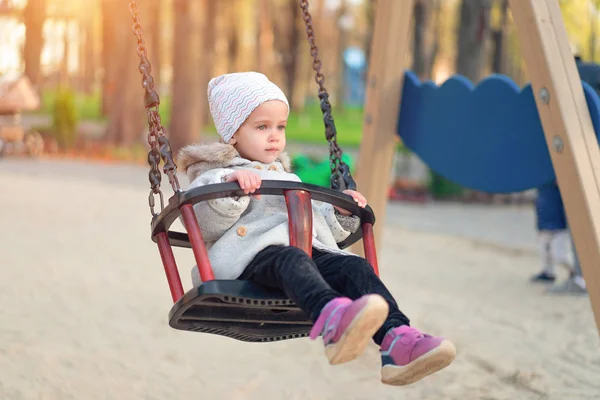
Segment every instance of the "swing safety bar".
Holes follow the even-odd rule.
[[[169,285],[173,301],[177,302],[183,295],[183,288],[171,246],[192,248],[202,282],[214,281],[214,276],[200,228],[193,209],[193,204],[212,199],[246,195],[236,182],[208,185],[186,191],[180,191],[170,198],[168,204],[162,212],[152,220],[152,240],[157,243]],[[281,195],[285,197],[288,212],[290,232],[290,245],[300,248],[310,255],[312,248],[312,213],[311,200],[321,201],[343,208],[360,218],[362,229],[355,232],[337,245],[343,249],[363,238],[366,258],[379,275],[373,232],[375,217],[372,210],[368,205],[364,208],[359,207],[351,197],[336,190],[310,184],[286,181],[267,180],[262,182],[260,189],[253,194],[270,195]],[[181,216],[187,233],[178,232],[169,230],[173,222]]]

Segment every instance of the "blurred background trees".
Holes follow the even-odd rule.
[[[140,15],[153,74],[161,100],[161,114],[175,150],[186,144],[211,135],[213,130],[206,99],[206,86],[211,77],[225,72],[256,70],[265,73],[284,90],[292,103],[293,113],[290,122],[298,140],[323,142],[321,123],[316,103],[316,87],[307,40],[297,0],[139,0]],[[57,93],[64,97],[66,87],[73,96],[78,120],[87,122],[90,137],[112,146],[121,147],[144,146],[145,124],[135,39],[132,33],[129,11],[126,0],[88,0],[84,2],[61,0],[0,0],[0,75],[23,72],[43,98],[42,114],[52,114]],[[461,73],[475,82],[493,72],[507,74],[519,84],[524,84],[527,79],[507,0],[416,0],[413,21],[413,49],[405,64],[422,78],[442,82],[454,73]],[[360,142],[364,86],[376,0],[311,0],[311,10],[323,68],[343,143],[356,146]],[[600,0],[559,0],[573,49],[589,62],[598,59],[597,25]]]

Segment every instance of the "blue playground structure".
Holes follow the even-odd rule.
[[[505,75],[491,75],[475,86],[465,77],[458,75],[453,76],[439,86],[430,81],[421,82],[413,72],[407,71],[405,75],[397,132],[405,145],[415,153],[434,171],[448,179],[467,188],[492,193],[505,193],[518,192],[544,185],[556,179],[548,148],[530,84],[522,88]],[[600,130],[600,97],[596,91],[600,82],[595,81],[600,75],[600,65],[577,62],[587,103],[596,135]]]

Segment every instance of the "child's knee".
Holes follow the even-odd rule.
[[[280,262],[276,263],[280,269],[293,268],[310,268],[314,267],[314,263],[311,257],[303,250],[297,247],[293,246],[282,246],[277,249]]]
[[[279,251],[286,254],[286,256],[295,258],[300,259],[310,259],[310,256],[303,250],[297,247],[293,246],[289,245],[291,246],[280,246]]]
[[[348,257],[342,267],[342,270],[346,275],[359,277],[361,279],[365,279],[370,278],[376,275],[370,263],[365,259],[361,257],[355,256],[348,256]]]

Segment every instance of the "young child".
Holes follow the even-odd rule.
[[[556,266],[561,265],[571,271],[571,263],[569,255],[569,243],[570,237],[568,229],[566,216],[559,188],[557,182],[551,182],[538,188],[535,206],[539,248],[542,261],[542,270],[531,278],[532,282],[550,283],[554,283],[556,279]]]
[[[216,199],[196,204],[195,209],[216,278],[250,280],[262,285],[280,289],[309,315],[314,324],[309,336],[314,340],[319,335],[323,337],[325,353],[332,365],[353,360],[362,353],[371,338],[381,347],[383,383],[405,386],[449,365],[455,357],[455,347],[450,341],[425,334],[409,326],[409,320],[398,308],[397,303],[365,259],[339,249],[336,243],[343,240],[359,227],[359,221],[345,211],[324,203],[318,208],[313,202],[313,247],[312,258],[300,249],[289,246],[288,215],[283,196],[252,196],[263,180],[279,180],[300,181],[298,177],[289,171],[289,160],[284,151],[286,142],[285,129],[289,113],[288,101],[282,91],[262,74],[254,72],[224,74],[212,79],[208,86],[208,101],[221,143],[187,146],[179,152],[178,163],[188,174],[191,188],[223,182],[237,182],[248,196]],[[357,191],[345,190],[363,208],[366,204],[365,198]],[[195,285],[200,284],[196,266],[191,275]]]
[[[587,294],[586,282],[583,277],[578,256],[568,224],[564,206],[558,185],[555,181],[539,187],[535,205],[538,234],[538,239],[540,243],[540,252],[543,262],[543,269],[531,278],[533,282],[554,283],[556,279],[556,266],[561,265],[567,269],[569,273],[568,279],[556,286],[552,286],[547,290],[551,293],[562,294]]]

